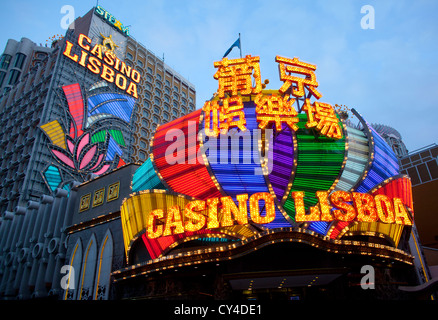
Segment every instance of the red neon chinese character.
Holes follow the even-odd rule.
[[[218,94],[219,98],[224,98],[226,92],[231,96],[235,96],[239,94],[244,95],[256,94],[262,91],[259,61],[259,57],[252,57],[248,55],[244,58],[235,59],[229,60],[228,58],[224,58],[220,61],[214,63],[214,67],[218,68],[217,72],[214,74],[214,78],[219,81]],[[252,86],[252,77],[255,81],[255,87]]]
[[[291,94],[296,97],[304,97],[304,86],[318,99],[322,97],[322,94],[315,89],[318,87],[318,82],[316,82],[316,77],[314,72],[316,69],[316,65],[314,65],[300,61],[296,57],[292,59],[278,56],[276,56],[276,62],[280,62],[279,63],[280,80],[284,82],[283,86],[278,90],[283,93],[285,93],[292,86]],[[298,74],[303,75],[306,77],[295,76],[291,74]]]
[[[282,123],[286,123],[292,130],[298,130],[298,126],[295,124],[300,121],[297,117],[297,113],[293,105],[296,99],[288,99],[288,96],[279,97],[275,95],[269,96],[264,96],[260,94],[254,99],[256,106],[257,120],[259,123],[259,128],[264,129],[269,123],[274,122],[276,126],[277,131],[281,131]]]
[[[321,134],[330,138],[338,139],[342,138],[342,131],[339,122],[338,118],[336,116],[335,111],[331,105],[326,103],[314,102],[312,106],[309,99],[306,99],[304,104],[303,109],[307,113],[308,119],[306,126],[306,128],[310,128],[315,127]]]

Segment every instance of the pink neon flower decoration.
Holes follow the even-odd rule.
[[[51,151],[58,161],[67,167],[75,169],[80,172],[91,172],[97,174],[101,174],[105,172],[110,168],[109,164],[102,165],[104,159],[105,153],[100,150],[97,143],[91,144],[90,141],[90,133],[86,133],[74,139],[66,135],[68,150],[52,146]]]

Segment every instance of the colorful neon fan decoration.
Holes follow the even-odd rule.
[[[49,147],[53,155],[64,170],[71,171],[82,174],[93,173],[97,175],[103,174],[112,168],[121,166],[125,164],[122,158],[123,150],[121,147],[125,147],[125,143],[122,132],[115,128],[103,129],[92,134],[88,129],[91,125],[102,119],[113,118],[118,118],[129,123],[135,101],[132,97],[114,93],[107,93],[94,95],[88,99],[88,106],[85,105],[80,85],[76,83],[62,87],[67,102],[69,114],[72,120],[67,135],[59,120],[53,120],[40,126],[50,140],[51,143]],[[88,111],[88,117],[84,116],[86,107]],[[88,127],[83,127],[86,122]]]

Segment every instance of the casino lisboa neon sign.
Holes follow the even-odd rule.
[[[363,224],[370,224],[370,230],[383,230],[379,226],[383,224],[399,229],[413,224],[413,210],[410,178],[400,174],[397,158],[392,150],[370,125],[354,110],[364,129],[359,130],[346,125],[335,108],[328,103],[318,101],[321,97],[315,75],[316,67],[297,58],[276,57],[282,86],[277,90],[266,90],[260,76],[259,57],[248,56],[237,59],[224,58],[214,64],[217,71],[214,75],[219,85],[213,99],[206,101],[202,109],[158,127],[151,144],[152,152],[144,166],[153,173],[148,178],[161,182],[160,187],[149,182],[149,188],[138,190],[123,202],[121,212],[126,251],[137,237],[141,236],[148,248],[162,248],[156,252],[162,252],[168,244],[185,237],[219,236],[223,235],[243,239],[253,236],[261,230],[301,226],[333,239],[342,234],[346,228],[358,228]],[[252,140],[234,143],[232,138],[252,131]]]

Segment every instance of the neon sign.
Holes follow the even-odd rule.
[[[362,129],[347,125],[331,104],[320,101],[322,94],[318,90],[315,65],[304,62],[297,58],[276,57],[279,67],[279,75],[283,85],[276,90],[266,90],[261,77],[259,58],[248,55],[244,58],[232,59],[225,58],[213,64],[218,70],[213,76],[218,82],[218,89],[211,100],[206,101],[202,109],[157,127],[151,146],[150,158],[138,169],[133,181],[133,194],[122,203],[121,214],[127,257],[133,241],[141,237],[152,259],[158,257],[182,241],[212,236],[244,241],[265,230],[285,230],[299,227],[315,232],[326,239],[339,239],[347,232],[363,232],[389,238],[396,247],[404,227],[413,224],[413,204],[410,178],[400,173],[397,157],[391,148],[356,110],[351,110],[359,121]]]
[[[84,34],[80,34],[78,38],[78,44],[81,48],[81,54],[79,55],[72,53],[74,44],[66,40],[66,46],[63,54],[70,59],[95,74],[99,74],[101,78],[108,82],[113,83],[119,88],[135,98],[138,98],[137,85],[140,82],[141,76],[139,72],[130,66],[128,66],[122,61],[110,50],[104,50],[102,45],[98,44],[91,48],[91,39]]]
[[[95,7],[95,13],[99,16],[103,18],[108,24],[114,27],[120,31],[123,35],[129,36],[129,27],[125,27],[123,24],[107,11],[99,5]]]
[[[275,218],[275,206],[273,196],[269,193],[255,193],[248,198],[248,194],[237,195],[238,205],[233,201],[231,197],[211,198],[206,201],[196,200],[190,202],[182,209],[178,205],[172,206],[165,211],[161,209],[155,209],[148,214],[146,236],[151,239],[159,237],[198,231],[205,228],[212,229],[222,227],[230,227],[235,224],[244,225],[249,223],[249,219],[256,224],[270,224]],[[385,195],[372,195],[354,192],[350,193],[338,190],[329,196],[328,192],[321,191],[316,193],[319,200],[318,206],[312,207],[309,214],[305,214],[304,197],[304,192],[294,192],[293,197],[295,202],[297,213],[295,218],[296,222],[323,221],[330,222],[336,220],[343,221],[374,222],[393,223],[405,225],[412,225],[409,215],[400,198],[390,198]],[[263,217],[259,209],[264,206],[266,212]],[[249,212],[247,203],[249,199]],[[222,208],[218,209],[219,204]],[[263,201],[261,206],[260,201]]]

